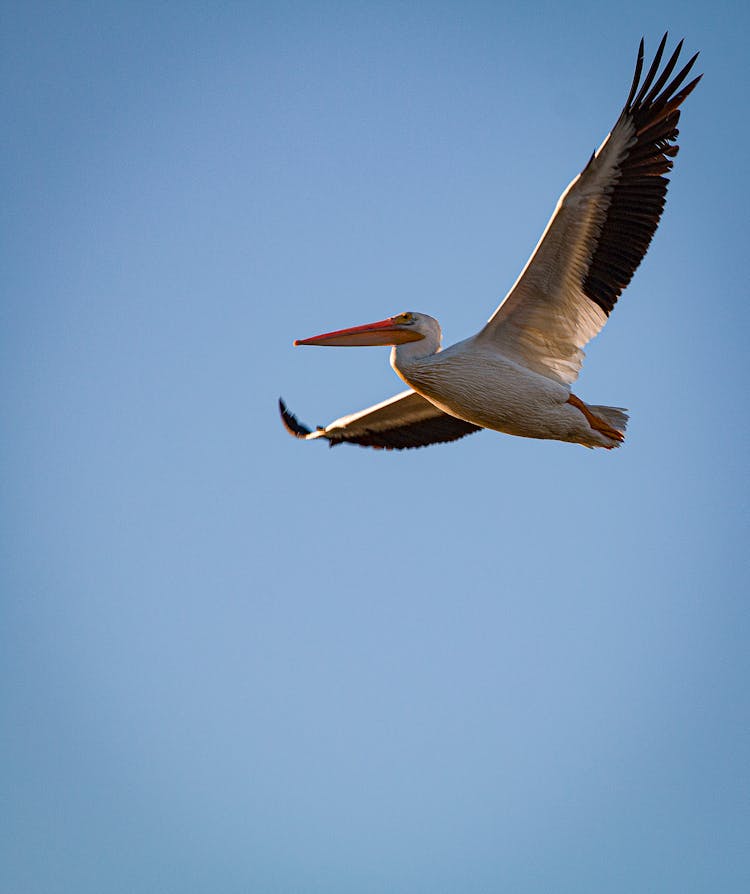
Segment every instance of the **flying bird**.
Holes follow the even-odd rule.
[[[625,104],[611,132],[563,193],[535,249],[512,288],[479,333],[442,351],[440,323],[426,313],[404,312],[377,322],[294,341],[295,345],[344,346],[390,345],[392,368],[410,388],[385,401],[310,431],[279,401],[282,422],[292,435],[307,440],[324,438],[332,445],[344,442],[385,449],[412,448],[456,440],[484,428],[518,436],[571,442],[590,447],[616,448],[623,442],[628,416],[624,409],[587,404],[570,390],[582,366],[584,345],[599,332],[647,251],[664,208],[669,172],[676,154],[680,106],[702,77],[698,76],[682,87],[699,53],[670,80],[682,48],[681,40],[660,72],[667,37],[665,33],[643,81],[644,41],[640,42],[633,81]]]

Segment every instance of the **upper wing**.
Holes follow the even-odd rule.
[[[639,90],[645,48],[641,39],[634,78],[625,106],[612,130],[578,177],[566,188],[536,248],[513,287],[477,338],[492,341],[499,351],[523,365],[567,385],[577,378],[583,359],[582,347],[602,328],[621,293],[645,255],[662,214],[673,157],[677,154],[679,107],[696,85],[700,76],[679,90],[695,61],[697,52],[666,87],[683,45],[681,41],[657,78],[666,40],[666,33]]]
[[[278,400],[283,423],[290,434],[303,439],[326,438],[332,446],[344,442],[377,448],[392,449],[415,448],[435,443],[453,441],[482,428],[451,416],[441,411],[422,396],[411,390],[407,390],[383,402],[362,411],[340,418],[324,428],[318,427],[314,432],[298,422],[295,416],[288,411],[283,401]]]

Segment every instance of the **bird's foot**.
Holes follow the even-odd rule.
[[[571,393],[566,401],[582,412],[592,429],[596,430],[607,437],[620,443],[624,441],[624,434],[610,425],[600,417],[591,412],[590,408],[579,398],[575,395]]]

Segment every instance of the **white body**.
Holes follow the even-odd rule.
[[[474,336],[436,353],[436,346],[428,339],[395,346],[391,353],[391,365],[400,377],[414,390],[444,412],[482,427],[516,436],[572,442],[591,447],[615,447],[617,442],[592,428],[581,411],[568,402],[570,388],[504,357],[490,346]]]

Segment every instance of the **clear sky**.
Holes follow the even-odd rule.
[[[2,159],[0,387],[2,396],[0,583],[0,890],[9,894],[188,892],[311,894],[743,892],[750,890],[750,746],[747,469],[748,5],[743,3],[634,3],[1,3]],[[627,445],[613,453],[484,433],[454,444],[396,454],[297,442],[282,430],[275,407],[280,393],[305,423],[324,423],[400,391],[385,350],[293,349],[291,340],[413,309],[439,318],[448,344],[474,332],[485,321],[523,266],[561,192],[607,133],[627,95],[640,35],[652,52],[665,28],[700,56],[705,79],[686,103],[668,207],[648,256],[589,355],[575,392],[590,402],[627,406],[632,414]]]

